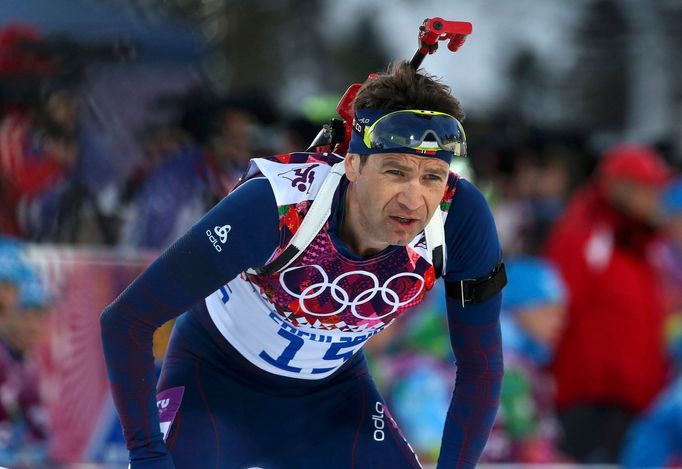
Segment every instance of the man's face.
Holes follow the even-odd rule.
[[[360,156],[353,154],[348,155],[345,163],[346,175],[351,183],[348,192],[346,222],[342,233],[349,233],[352,239],[350,246],[363,255],[379,251],[390,245],[406,245],[424,228],[437,208],[444,193],[449,171],[449,165],[440,159],[398,153],[370,155],[365,165],[361,167]]]

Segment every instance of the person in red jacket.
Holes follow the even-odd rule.
[[[6,114],[0,121],[0,233],[36,241],[56,240],[61,221],[66,212],[71,209],[66,203],[78,156],[77,126],[79,107],[76,91],[68,87],[62,88],[56,87],[48,92],[41,103],[29,111],[16,111]]]
[[[616,462],[624,434],[634,416],[648,405],[663,386],[666,372],[662,334],[663,308],[650,252],[658,233],[658,194],[670,171],[659,155],[650,148],[633,144],[624,144],[613,148],[604,155],[591,182],[576,194],[548,237],[544,252],[558,267],[566,283],[569,294],[568,318],[552,367],[557,383],[557,406],[564,435],[563,450],[581,462]]]

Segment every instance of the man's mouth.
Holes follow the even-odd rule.
[[[396,216],[391,216],[392,219],[405,226],[409,226],[417,222],[419,220],[412,218]]]

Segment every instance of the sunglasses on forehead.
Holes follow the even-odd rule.
[[[461,123],[451,115],[436,111],[414,110],[400,110],[384,115],[371,125],[363,129],[363,141],[366,146],[371,149],[387,150],[405,148],[428,153],[442,150],[450,152],[455,156],[466,156],[466,137]]]

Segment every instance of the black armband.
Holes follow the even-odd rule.
[[[445,281],[446,294],[450,297],[460,302],[463,307],[481,303],[489,299],[499,293],[507,283],[507,277],[504,263],[500,262],[488,275],[478,279],[465,279],[458,281]]]

